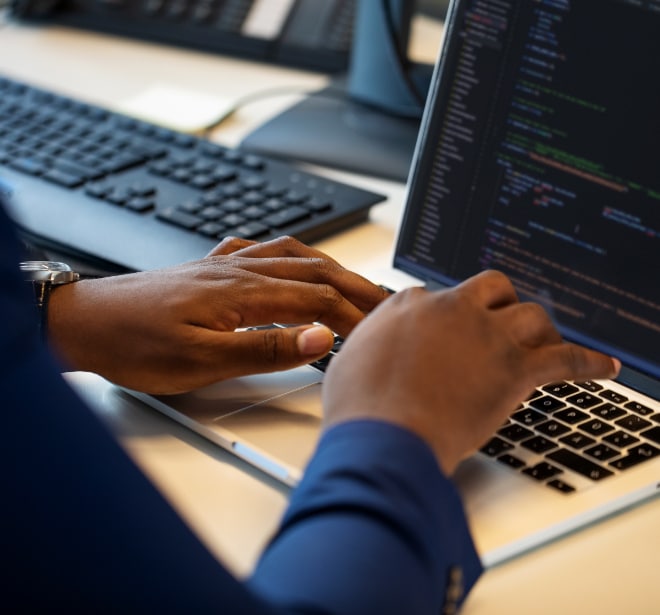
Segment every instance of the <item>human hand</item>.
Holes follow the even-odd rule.
[[[49,340],[70,368],[95,372],[118,384],[146,392],[166,394],[186,391],[224,379],[254,373],[282,370],[313,361],[325,355],[333,344],[332,330],[344,336],[388,294],[383,290],[337,264],[333,259],[293,239],[285,237],[261,244],[239,239],[225,239],[205,259],[166,269],[79,282],[54,289],[49,306]],[[270,324],[274,322],[295,324],[321,322],[329,327],[307,325],[281,329],[235,332],[235,329]]]
[[[451,474],[459,462],[481,446],[536,386],[557,380],[611,378],[618,373],[621,363],[600,353],[563,341],[540,304],[519,302],[511,282],[501,273],[488,270],[452,289],[433,293],[417,288],[398,293],[382,304],[358,326],[331,363],[325,378],[323,393],[326,426],[353,419],[364,418],[380,419],[397,424],[417,434],[429,444],[446,474]]]

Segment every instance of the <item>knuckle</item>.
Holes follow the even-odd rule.
[[[262,337],[261,356],[267,364],[272,365],[276,364],[280,347],[280,335],[278,331],[274,329],[270,330],[265,330],[264,334]]]
[[[317,295],[321,305],[322,305],[329,309],[337,307],[344,299],[343,297],[336,288],[329,284],[319,284],[317,287]]]
[[[309,259],[310,264],[316,272],[319,279],[327,279],[331,278],[335,271],[336,267],[329,261],[325,259],[316,257]]]
[[[301,247],[303,244],[293,237],[285,235],[272,240],[273,245],[278,249],[278,251],[284,255],[293,256],[300,252]]]
[[[564,358],[567,370],[572,374],[579,374],[583,365],[582,356],[577,347],[571,344],[566,344],[564,348]]]

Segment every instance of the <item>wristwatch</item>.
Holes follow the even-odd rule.
[[[35,293],[35,302],[39,312],[39,328],[41,335],[45,338],[47,332],[48,312],[48,305],[51,291],[53,287],[74,282],[79,279],[79,274],[75,272],[65,263],[53,261],[26,261],[20,263],[20,268],[25,280],[31,282]]]

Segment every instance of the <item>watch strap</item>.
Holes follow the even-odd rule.
[[[38,312],[38,327],[40,335],[44,341],[47,337],[48,325],[48,309],[52,285],[48,282],[34,280],[36,281],[32,281],[35,295],[35,302]]]

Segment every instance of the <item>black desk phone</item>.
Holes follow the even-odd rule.
[[[323,72],[340,72],[347,67],[357,0],[12,0],[11,7],[13,17],[22,20],[45,23],[53,23],[201,50],[231,55]]]

